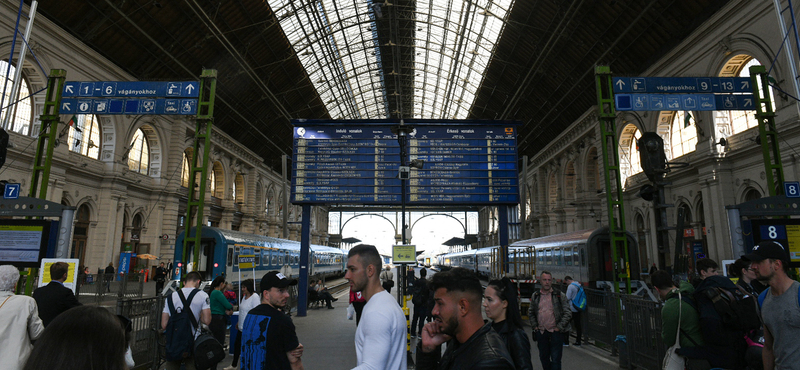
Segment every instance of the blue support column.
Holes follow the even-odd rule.
[[[500,253],[502,260],[502,268],[504,273],[509,273],[509,241],[508,218],[508,206],[504,205],[498,206],[499,220],[499,233]]]
[[[310,246],[310,229],[311,207],[309,204],[304,204],[302,207],[301,243],[299,280],[298,287],[298,300],[297,315],[303,317],[307,315],[307,300],[309,281],[309,268]]]

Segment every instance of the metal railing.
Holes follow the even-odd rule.
[[[616,336],[620,334],[618,326],[619,317],[618,306],[619,295],[608,291],[592,289],[585,289],[587,300],[587,308],[584,314],[586,318],[586,324],[584,328],[585,335],[612,348]],[[616,354],[613,350],[611,354]]]
[[[123,298],[140,298],[143,296],[144,280],[144,276],[138,273],[130,274],[101,274],[95,274],[79,275],[76,290],[76,297],[81,304],[99,305],[105,302],[111,303],[112,301]]]
[[[132,323],[132,330],[129,343],[132,351],[134,361],[137,369],[145,369],[147,368],[158,369],[160,362],[160,355],[161,349],[159,348],[161,327],[161,314],[165,300],[163,296],[149,298],[127,299],[124,298],[117,301],[116,309],[116,313],[130,319]]]
[[[662,365],[662,360],[667,352],[661,336],[662,327],[661,316],[661,304],[635,295],[622,295],[624,332],[627,338],[627,348],[629,360],[633,367],[645,369],[660,369]]]

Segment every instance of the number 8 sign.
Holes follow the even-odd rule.
[[[800,182],[784,182],[784,188],[786,197],[794,198],[796,197],[800,197]]]

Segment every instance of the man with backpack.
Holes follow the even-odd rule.
[[[564,281],[568,286],[566,294],[567,299],[571,302],[570,309],[572,313],[572,322],[576,332],[576,339],[575,346],[581,346],[582,340],[582,330],[581,313],[586,309],[586,297],[585,292],[579,282],[573,280],[571,276],[565,276]],[[568,345],[569,337],[565,338],[565,345]]]
[[[196,369],[193,355],[194,341],[200,334],[200,329],[194,323],[202,323],[208,325],[211,321],[211,316],[209,296],[198,288],[201,278],[199,272],[191,272],[186,275],[184,287],[167,298],[162,314],[162,328],[165,332],[166,338],[166,370],[179,370],[182,363],[187,370],[192,370]],[[185,310],[188,305],[189,309]]]
[[[688,302],[695,289],[689,282],[682,282],[679,289],[675,286],[671,275],[665,270],[658,270],[651,275],[652,284],[663,303],[661,312],[662,324],[662,340],[665,345],[670,346],[675,343],[677,338],[680,345],[679,354],[687,358],[691,368],[709,368],[707,361],[703,357],[701,347],[705,344],[701,333],[698,313]]]
[[[754,270],[758,279],[763,282],[768,283],[769,287],[760,294],[758,301],[761,308],[761,317],[764,323],[764,345],[762,353],[763,366],[765,370],[779,369],[797,369],[800,363],[800,303],[800,283],[789,278],[789,255],[782,245],[774,241],[761,241],[749,254],[742,256],[744,260],[752,262],[751,266]]]

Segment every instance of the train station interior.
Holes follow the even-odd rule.
[[[785,193],[784,182],[800,181],[800,83],[798,79],[799,43],[790,1],[700,0],[689,1],[545,0],[302,0],[73,0],[45,1],[21,0],[0,2],[0,72],[4,77],[1,119],[9,137],[0,182],[19,185],[19,193],[75,209],[71,237],[64,253],[90,274],[102,274],[109,264],[118,269],[126,255],[149,256],[127,261],[127,271],[155,273],[157,265],[180,260],[184,232],[197,224],[219,230],[220,238],[291,244],[298,252],[306,221],[314,266],[346,262],[348,249],[361,241],[358,234],[343,233],[345,225],[370,215],[391,225],[384,244],[425,244],[426,222],[438,215],[449,220],[446,241],[425,253],[415,272],[444,262],[435,255],[477,250],[560,234],[587,235],[616,223],[632,249],[626,261],[643,286],[650,268],[691,271],[697,259],[734,260],[746,252],[747,234],[731,212],[741,204]],[[513,125],[516,132],[517,203],[434,204],[409,206],[406,221],[398,205],[296,201],[293,175],[296,135],[293,124],[305,120],[371,125],[420,120]],[[214,70],[216,93],[208,143],[197,153],[198,119],[195,115],[59,113],[56,124],[44,123],[49,78],[53,70],[63,70],[65,81],[201,81],[206,70]],[[755,110],[616,110],[608,142],[600,97],[598,66],[608,67],[608,78],[750,78],[751,67],[763,65],[769,86],[758,85],[774,114],[772,134],[760,132]],[[309,337],[322,317],[349,331],[315,338],[319,354],[344,350],[331,344],[351,339],[355,326],[340,310],[312,310],[294,320]],[[665,166],[660,174],[661,206],[651,202],[654,179],[644,172],[639,138],[654,132],[663,143]],[[619,354],[612,339],[603,338],[598,349],[569,349],[574,357],[566,367],[616,368]],[[54,131],[56,139],[44,182],[38,183],[38,139]],[[230,246],[204,265],[208,272],[240,271]],[[264,268],[299,263],[300,253],[264,254],[257,256]],[[192,194],[203,194],[201,220],[186,219]],[[122,299],[127,288],[153,298],[150,281],[133,288],[116,283]],[[115,308],[116,301],[97,291],[90,302]],[[561,257],[577,268],[580,259],[577,247]],[[203,180],[192,162],[204,155],[208,158]],[[354,354],[335,364],[343,369],[355,366]],[[3,218],[21,218],[26,215],[0,209]],[[611,257],[600,257],[587,263],[612,265]],[[617,164],[609,171],[607,157]],[[311,205],[305,221],[302,208]],[[404,239],[403,223],[411,225]]]

